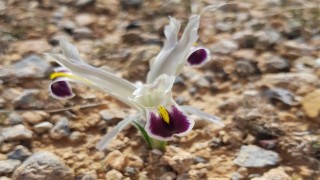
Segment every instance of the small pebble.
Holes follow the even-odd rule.
[[[12,159],[9,159],[5,160],[0,160],[0,174],[7,174],[13,172],[17,167],[18,166],[21,164],[21,161]]]
[[[32,154],[27,148],[21,145],[18,145],[13,151],[8,154],[8,158],[11,159],[16,159],[22,161],[24,160]]]
[[[20,124],[18,125],[17,125],[0,129],[0,136],[2,136],[4,141],[12,141],[25,140],[32,139],[32,131],[31,131],[24,126],[25,125]]]
[[[49,122],[43,122],[39,123],[33,126],[34,131],[38,133],[42,133],[50,130],[53,126],[53,124]]]
[[[9,123],[10,125],[14,125],[21,124],[23,121],[23,119],[21,115],[17,113],[13,112],[14,113],[10,113],[8,117]]]
[[[55,140],[61,139],[65,137],[68,137],[70,134],[69,121],[66,117],[62,117],[57,123],[50,131],[50,137],[53,139],[57,139]]]

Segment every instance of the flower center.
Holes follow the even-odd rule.
[[[164,107],[160,105],[158,107],[158,112],[162,119],[162,120],[168,124],[170,123],[170,117],[168,112],[165,107]]]

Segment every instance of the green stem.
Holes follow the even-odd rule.
[[[167,142],[165,141],[161,141],[150,137],[142,126],[138,123],[134,121],[133,120],[134,125],[135,125],[142,135],[147,144],[148,148],[153,149],[158,149],[162,151],[164,151],[167,144]]]
[[[151,141],[151,148],[154,149],[158,149],[162,151],[164,151],[167,144],[167,141],[163,141],[151,138],[150,137]]]

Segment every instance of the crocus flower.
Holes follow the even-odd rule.
[[[59,42],[64,54],[46,54],[66,69],[58,71],[51,75],[52,83],[50,86],[50,90],[54,97],[63,99],[73,97],[70,85],[65,81],[72,81],[79,82],[98,89],[105,91],[124,103],[137,110],[136,114],[121,121],[109,132],[108,132],[96,146],[100,150],[105,149],[112,139],[124,128],[131,123],[138,123],[145,131],[150,138],[162,141],[167,141],[172,140],[177,136],[182,136],[187,134],[194,126],[194,121],[189,114],[193,114],[203,119],[222,125],[218,117],[205,113],[198,109],[188,106],[180,106],[173,100],[171,92],[175,78],[181,71],[183,66],[186,64],[193,66],[199,66],[205,63],[209,58],[209,51],[201,47],[193,47],[198,38],[199,16],[192,16],[179,41],[178,36],[181,24],[178,20],[170,17],[170,24],[165,27],[165,32],[166,40],[162,49],[156,58],[150,64],[150,71],[148,72],[147,79],[145,84],[139,83],[134,84],[111,73],[92,66],[86,63],[80,57],[78,50],[71,44],[65,41]]]

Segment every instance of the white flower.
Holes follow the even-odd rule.
[[[113,74],[91,66],[83,61],[80,57],[78,50],[71,44],[65,41],[61,41],[60,45],[63,51],[63,55],[55,54],[45,54],[52,58],[58,63],[66,69],[58,71],[52,74],[51,78],[53,81],[50,87],[51,92],[55,98],[67,98],[74,97],[67,80],[79,82],[98,89],[105,91],[121,101],[136,109],[137,114],[123,120],[106,135],[102,139],[97,146],[98,150],[103,150],[116,135],[125,127],[134,121],[142,118],[146,120],[142,124],[150,137],[164,141],[171,140],[176,136],[181,136],[187,134],[192,128],[194,124],[194,120],[189,117],[188,113],[196,115],[206,120],[222,125],[218,117],[210,115],[192,107],[186,106],[180,106],[175,103],[172,97],[172,87],[176,76],[181,72],[182,68],[186,63],[197,66],[209,59],[209,51],[201,47],[195,48],[191,46],[198,40],[199,16],[192,16],[179,41],[178,40],[178,33],[180,29],[181,23],[174,18],[170,18],[170,24],[165,27],[165,32],[166,40],[163,48],[155,59],[151,62],[146,84],[139,83],[135,85],[124,79],[118,77]]]

